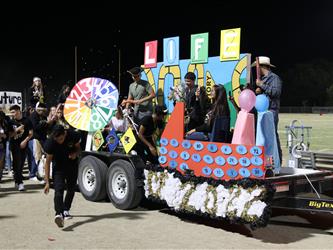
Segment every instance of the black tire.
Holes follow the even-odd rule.
[[[110,200],[116,208],[124,210],[133,209],[139,205],[143,197],[143,188],[138,186],[138,181],[135,176],[135,169],[129,161],[119,159],[113,162],[110,166],[108,170],[107,177],[107,193]],[[114,183],[114,186],[111,184]]]
[[[79,166],[78,179],[78,183],[80,191],[84,197],[86,199],[90,201],[98,201],[103,200],[107,197],[106,192],[106,174],[108,169],[105,163],[99,159],[93,156],[86,156],[80,161]],[[93,178],[90,180],[89,179],[89,177]]]

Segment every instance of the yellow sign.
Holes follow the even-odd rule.
[[[206,92],[208,96],[209,99],[213,98],[211,97],[211,93],[212,89],[215,84],[215,82],[213,78],[212,77],[211,73],[208,71],[206,71]]]
[[[320,201],[309,201],[309,207],[318,208],[316,209],[324,208],[328,208],[332,209],[333,208],[333,204],[332,202]]]
[[[104,139],[102,134],[100,130],[97,130],[93,136],[93,144],[96,150],[97,150],[101,147],[104,142]]]
[[[241,31],[240,27],[235,29],[221,30],[221,37],[220,56],[220,60],[222,61],[239,60],[240,52],[240,37]]]
[[[122,136],[120,140],[123,146],[126,153],[128,153],[136,143],[136,139],[131,128],[128,128],[128,129],[124,135]]]

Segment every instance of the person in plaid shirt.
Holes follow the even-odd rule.
[[[270,58],[265,56],[259,56],[260,76],[259,80],[257,76],[256,84],[257,88],[256,89],[256,94],[265,94],[269,99],[269,111],[273,112],[274,119],[276,136],[277,140],[279,154],[281,165],[282,163],[282,152],[279,138],[277,130],[278,130],[279,115],[280,103],[280,98],[282,90],[282,82],[280,78],[277,74],[273,73],[271,69],[276,67],[270,63]],[[256,62],[251,65],[255,67]]]

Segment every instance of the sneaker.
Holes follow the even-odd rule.
[[[25,190],[24,185],[25,184],[22,183],[18,184],[18,190],[20,191],[24,191]]]
[[[70,215],[69,211],[68,210],[67,212],[66,209],[63,213],[64,219],[66,220],[74,218]]]
[[[41,180],[39,183],[43,185],[45,184],[45,180]]]
[[[34,177],[30,177],[29,180],[32,181],[39,182],[38,178],[36,176]]]
[[[55,218],[55,222],[57,225],[57,226],[61,228],[64,227],[64,219],[62,215],[56,215]]]

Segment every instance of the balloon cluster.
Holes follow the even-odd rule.
[[[239,98],[239,105],[241,109],[247,112],[250,112],[254,106],[258,112],[264,112],[268,110],[269,106],[269,101],[268,97],[264,94],[261,94],[256,96],[254,92],[252,90],[248,89],[245,89],[240,93]]]

